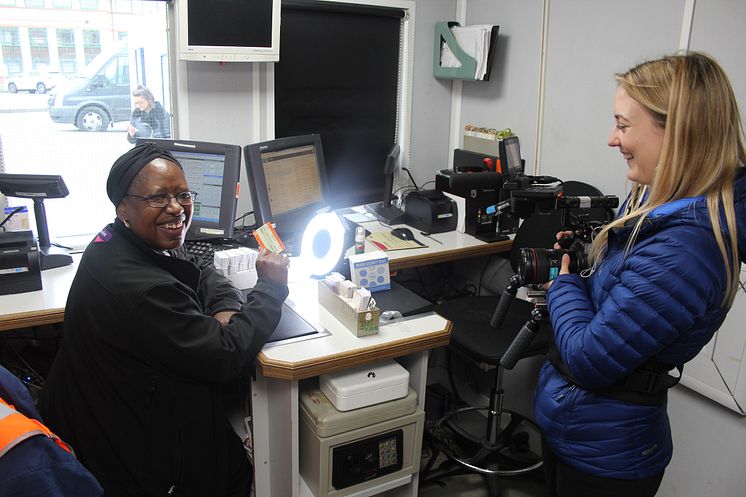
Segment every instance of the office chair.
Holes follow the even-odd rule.
[[[546,313],[541,306],[521,299],[513,300],[499,328],[495,329],[490,324],[501,296],[468,296],[447,301],[436,307],[436,312],[452,321],[451,343],[448,350],[474,362],[484,363],[495,367],[495,377],[491,388],[488,406],[465,406],[446,412],[427,433],[427,439],[434,450],[421,474],[420,483],[437,482],[455,474],[480,473],[485,479],[490,497],[500,497],[500,478],[526,474],[542,467],[541,455],[532,451],[529,442],[533,432],[535,438],[539,438],[539,428],[529,417],[503,407],[503,376],[505,367],[501,366],[501,360],[522,327],[532,320],[538,331],[534,340],[515,357],[519,360],[546,353],[549,336]],[[556,233],[564,228],[561,210],[544,214],[534,214],[523,221],[514,239],[510,254],[511,268],[516,272],[521,248],[550,248],[556,240]],[[602,195],[597,189],[584,183],[569,181],[564,183],[565,195]],[[608,209],[570,209],[573,214],[586,214],[593,220],[608,222],[614,214]],[[483,432],[474,433],[474,417],[486,425]],[[441,453],[447,458],[436,467],[435,462]],[[484,419],[472,414],[487,411]],[[467,429],[470,421],[473,430]]]

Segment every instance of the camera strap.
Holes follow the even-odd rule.
[[[667,397],[667,390],[679,383],[683,370],[683,365],[671,366],[663,364],[651,359],[614,384],[607,387],[590,391],[596,394],[635,404],[646,405],[658,405],[664,403]],[[561,357],[553,339],[549,342],[548,359],[566,382],[584,388],[570,373],[568,368]],[[670,376],[668,372],[676,368],[680,372],[678,377]]]

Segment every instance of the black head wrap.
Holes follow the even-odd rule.
[[[115,206],[119,204],[125,195],[132,181],[142,168],[156,158],[164,158],[174,163],[183,169],[177,159],[169,152],[157,145],[152,143],[145,143],[137,145],[118,158],[112,166],[106,184],[107,195]]]

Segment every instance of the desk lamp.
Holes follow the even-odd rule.
[[[44,198],[65,198],[69,193],[61,175],[9,174],[2,173],[0,177],[0,192],[9,197],[33,199],[41,261],[41,270],[45,270],[72,264],[72,257],[63,251],[51,245],[50,241],[44,202]]]

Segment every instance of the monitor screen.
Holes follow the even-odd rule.
[[[179,0],[176,7],[178,23],[179,56],[183,60],[240,62],[257,61],[279,61],[279,56],[281,0],[253,0],[247,1],[225,0]]]
[[[137,143],[149,142],[156,143],[173,155],[183,167],[189,188],[198,193],[194,203],[191,225],[186,235],[187,240],[195,240],[215,238],[228,239],[232,237],[237,205],[241,162],[241,148],[237,145],[181,140],[138,139]]]
[[[319,135],[311,134],[277,139],[244,146],[245,161],[256,223],[257,227],[271,220],[276,226],[276,230],[282,235],[294,234],[304,229],[307,223],[319,209],[327,207],[327,182],[324,157]]]
[[[499,149],[500,153],[501,167],[504,175],[511,179],[524,173],[524,168],[521,160],[519,138],[516,136],[511,136],[500,141]]]

